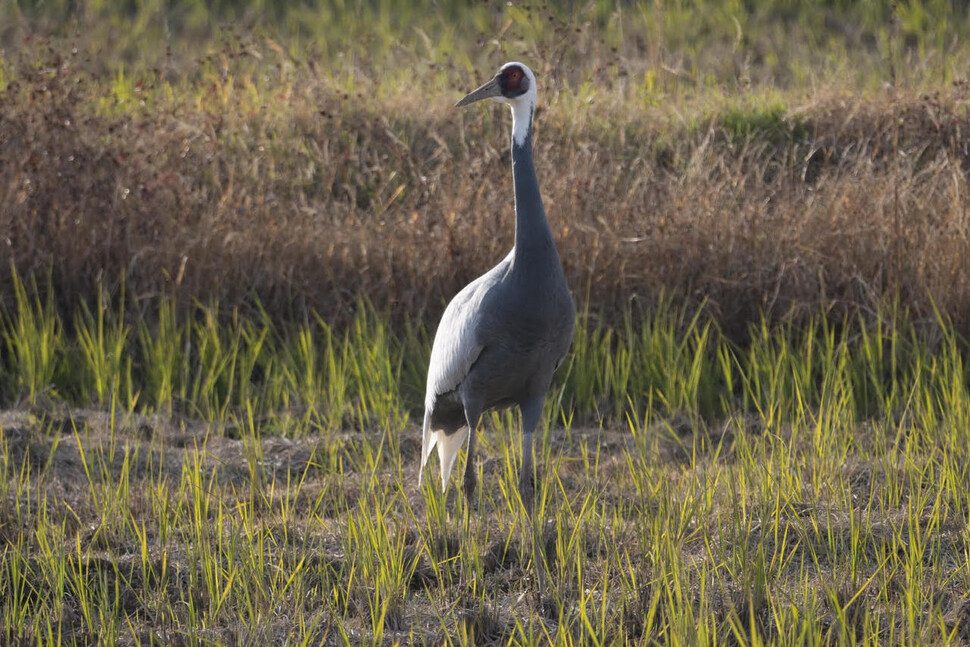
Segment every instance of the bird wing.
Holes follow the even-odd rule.
[[[454,390],[460,386],[486,345],[477,328],[482,316],[482,303],[489,291],[506,273],[512,257],[511,252],[505,260],[461,290],[448,305],[441,319],[436,333],[429,364],[424,417],[421,467],[419,471],[419,485],[422,481],[423,472],[432,450],[437,446],[441,463],[441,478],[443,491],[460,448],[468,438],[469,430],[459,431],[450,435],[431,427],[431,418],[438,396]]]
[[[511,261],[511,253],[503,261],[465,287],[452,299],[441,318],[434,340],[429,366],[425,404],[428,409],[433,407],[437,396],[453,390],[461,384],[485,346],[477,330],[482,314],[482,303],[491,288],[500,281]]]

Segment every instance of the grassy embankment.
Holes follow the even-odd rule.
[[[500,643],[943,643],[960,639],[970,590],[968,359],[962,331],[970,320],[966,204],[965,22],[940,3],[901,3],[895,18],[876,6],[790,7],[779,1],[750,12],[724,5],[583,5],[573,13],[495,5],[463,11],[441,4],[397,12],[292,10],[268,2],[251,11],[145,4],[123,15],[107,4],[63,26],[52,2],[40,16],[5,7],[1,69],[0,261],[17,269],[2,289],[2,446],[0,514],[2,621],[7,642],[252,643],[438,643],[469,638]],[[515,489],[515,419],[492,415],[483,443],[482,492],[470,528],[460,526],[462,503],[415,484],[419,439],[413,421],[421,396],[431,325],[449,294],[504,253],[511,241],[505,111],[452,111],[450,103],[508,57],[532,63],[542,82],[537,147],[540,179],[569,278],[584,309],[577,344],[550,398],[540,452],[539,513],[551,583],[546,606],[534,605],[533,554]]]

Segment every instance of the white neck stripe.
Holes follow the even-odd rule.
[[[514,143],[520,147],[524,145],[531,123],[533,106],[531,101],[523,101],[510,104],[513,118],[513,126],[512,135]]]

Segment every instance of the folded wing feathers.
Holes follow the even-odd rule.
[[[478,278],[459,292],[445,310],[435,337],[429,367],[424,415],[421,467],[419,471],[419,486],[423,481],[423,472],[433,449],[437,446],[441,470],[442,490],[446,489],[449,477],[460,449],[469,436],[467,426],[449,435],[438,429],[432,429],[431,414],[438,396],[458,388],[483,350],[483,346],[475,341],[475,329],[481,300],[496,277],[498,267]]]

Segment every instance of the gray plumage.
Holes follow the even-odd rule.
[[[527,66],[516,62],[504,64],[495,77],[457,103],[459,107],[488,97],[511,106],[513,117],[512,154],[515,207],[515,245],[509,254],[497,265],[461,290],[447,306],[436,333],[428,371],[420,480],[431,452],[437,446],[444,490],[461,445],[469,441],[462,489],[469,500],[477,484],[473,465],[478,421],[484,411],[520,405],[523,425],[523,456],[519,487],[524,502],[530,507],[533,493],[532,466],[532,437],[554,372],[569,349],[574,331],[575,309],[547,221],[534,168],[532,152],[532,117],[536,102],[535,76]]]

